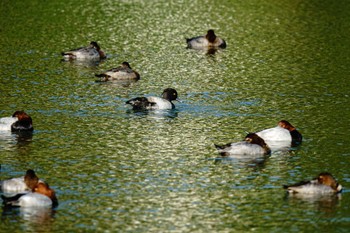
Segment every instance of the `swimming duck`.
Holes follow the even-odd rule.
[[[245,138],[245,140],[240,142],[230,143],[221,146],[219,145],[215,145],[215,146],[218,150],[219,153],[223,156],[247,155],[267,155],[271,153],[270,149],[262,138],[260,138],[257,134],[253,133],[249,133]]]
[[[62,52],[62,55],[65,59],[70,60],[97,60],[106,58],[106,56],[104,52],[101,49],[97,42],[93,41],[92,41],[89,46],[85,47],[82,47],[68,51],[64,52]]]
[[[1,196],[5,205],[11,206],[32,207],[47,207],[51,206],[55,207],[58,203],[57,198],[55,194],[55,191],[49,187],[49,185],[45,183],[39,182],[39,184],[38,182],[34,188],[33,186],[32,192],[26,193],[20,193],[14,196],[8,197],[7,197],[3,195]]]
[[[13,113],[12,117],[6,117],[0,118],[0,130],[7,131],[17,132],[28,131],[33,131],[33,126],[31,117],[26,113],[23,111],[17,111]]]
[[[176,90],[172,88],[166,88],[163,92],[161,97],[156,97],[152,96],[146,97],[137,97],[127,101],[126,104],[130,104],[133,108],[135,110],[147,110],[160,109],[164,110],[169,109],[174,109],[175,105],[170,101],[172,101],[177,99],[178,95]]]
[[[215,31],[211,29],[209,30],[208,30],[206,35],[194,37],[192,38],[186,39],[187,43],[187,48],[200,49],[220,48],[226,48],[226,42],[222,39],[221,38],[216,36],[214,32]]]
[[[28,169],[26,172],[25,176],[13,178],[1,181],[0,183],[1,191],[4,193],[17,193],[29,191],[33,189],[39,182],[44,182],[40,180],[32,169]]]
[[[342,191],[342,187],[329,172],[322,172],[315,178],[309,181],[303,181],[293,185],[284,185],[283,187],[290,193],[311,194],[327,194],[338,193]]]
[[[94,75],[101,78],[100,81],[103,82],[114,80],[138,80],[141,78],[140,77],[139,73],[138,73],[131,68],[128,62],[124,62],[121,64],[122,65],[115,68],[113,68],[104,72],[104,73]]]
[[[276,127],[263,130],[256,133],[259,137],[263,138],[267,144],[271,147],[273,147],[273,144],[277,142],[284,142],[284,146],[290,147],[291,146],[295,146],[301,143],[302,141],[302,135],[297,131],[295,127],[290,124],[289,122],[285,120],[281,120]]]

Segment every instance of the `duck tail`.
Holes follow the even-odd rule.
[[[72,56],[75,55],[71,52],[61,52],[61,55],[64,56]]]
[[[187,47],[185,48],[190,49],[192,48],[191,44],[191,40],[193,39],[189,38],[185,38],[187,46]]]
[[[137,97],[132,99],[131,99],[125,102],[127,104],[129,104],[133,106],[134,107],[141,107],[143,105],[144,99],[141,97]]]
[[[109,77],[105,74],[103,73],[101,74],[95,74],[95,77]]]
[[[22,196],[26,194],[24,193],[20,193],[13,196],[10,196],[8,197],[4,195],[1,195],[1,197],[3,201],[4,205],[9,206],[17,206],[18,204],[18,199]]]
[[[131,99],[125,102],[126,104],[130,104],[133,108],[135,110],[139,110],[148,109],[146,108],[152,104],[152,103],[149,102],[147,98],[143,97],[137,97],[132,99]]]
[[[223,145],[219,145],[215,144],[213,145],[217,148],[215,149],[221,150],[225,148],[225,146]]]
[[[133,104],[135,103],[134,99],[131,99],[125,102],[125,104],[135,105]]]

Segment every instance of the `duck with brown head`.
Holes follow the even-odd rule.
[[[104,72],[100,74],[95,74],[95,76],[100,78],[99,82],[104,82],[116,80],[132,80],[136,81],[140,79],[140,77],[139,73],[133,70],[128,62],[123,62],[121,65],[115,68],[113,68]]]
[[[9,197],[7,196],[2,195],[1,197],[3,200],[4,205],[9,206],[31,207],[55,207],[58,205],[58,201],[56,196],[54,190],[50,188],[47,184],[39,182],[32,190],[32,192],[24,193],[20,193],[14,196]]]
[[[12,117],[16,117],[19,119],[11,125],[11,131],[13,132],[30,131],[34,131],[32,119],[28,114],[23,111],[16,111],[12,116]]]
[[[104,52],[100,47],[98,43],[94,41],[92,41],[89,46],[85,47],[81,47],[64,52],[61,53],[65,60],[96,60],[105,59],[106,57],[105,53]]]
[[[23,111],[15,111],[12,115],[11,117],[6,117],[0,118],[0,131],[4,131],[21,132],[30,132],[34,130],[33,125],[32,119],[27,113],[22,110]]]
[[[32,169],[28,169],[25,175],[24,176],[3,180],[0,182],[1,190],[2,192],[7,194],[12,195],[16,193],[26,192],[32,190],[39,182],[44,183],[44,181],[40,180]]]
[[[303,194],[333,194],[338,193],[342,191],[342,187],[330,173],[326,172],[322,172],[315,178],[311,180],[307,181],[303,181],[296,184],[290,185],[284,185],[283,188],[287,190],[289,193],[296,194],[296,193]]]
[[[243,141],[233,143],[229,143],[225,145],[221,146],[217,145],[214,146],[219,150],[217,151],[223,156],[237,157],[254,155],[252,156],[261,155],[267,155],[271,153],[270,149],[267,145],[264,140],[254,133],[249,133],[245,138],[245,140]]]
[[[10,179],[2,182],[2,191],[5,193],[0,197],[3,199],[3,203],[8,206],[34,207],[55,207],[58,203],[56,195],[54,190],[49,187],[49,185],[38,178],[33,170],[29,169],[24,177]],[[7,192],[12,190],[12,193]]]

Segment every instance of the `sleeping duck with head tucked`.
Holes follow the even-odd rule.
[[[186,39],[187,44],[187,48],[190,48],[200,50],[206,50],[214,48],[226,48],[226,41],[221,38],[215,35],[214,30],[210,29],[211,30],[208,30],[206,35],[203,35],[190,38]]]
[[[229,143],[225,145],[219,146],[221,145],[215,145],[218,151],[222,156],[235,157],[239,158],[241,157],[256,156],[260,156],[269,155],[271,152],[270,148],[267,145],[263,139],[256,134],[254,133],[250,133],[245,137],[244,141]]]
[[[12,115],[11,117],[6,117],[0,118],[0,131],[22,132],[30,132],[34,130],[33,125],[32,119],[27,113],[22,110],[20,111],[15,111]]]
[[[150,96],[146,97],[137,97],[126,101],[126,104],[128,104],[132,106],[133,110],[157,110],[157,109],[161,110],[165,110],[174,109],[175,105],[171,102],[178,98],[178,94],[176,90],[172,88],[166,88],[163,92],[161,97]]]
[[[290,185],[284,185],[283,188],[287,190],[289,194],[307,194],[311,195],[322,194],[320,195],[329,194],[334,194],[339,193],[342,191],[342,187],[330,173],[326,172],[322,172],[315,178],[311,180],[307,181],[303,181],[296,184]]]
[[[128,62],[125,61],[119,66],[106,71],[100,74],[96,74],[95,76],[100,78],[99,82],[104,82],[116,80],[132,80],[136,81],[140,79],[140,77],[139,73],[133,70]]]
[[[98,43],[94,41],[92,41],[89,46],[76,48],[68,51],[62,52],[62,56],[67,60],[95,60],[93,61],[104,59],[106,58],[106,56],[104,52],[100,47]]]

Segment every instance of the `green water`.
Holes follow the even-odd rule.
[[[1,208],[0,232],[285,232],[347,232],[350,227],[350,201],[348,189],[350,182],[349,96],[350,34],[350,4],[345,1],[312,0],[308,1],[269,0],[231,1],[180,0],[176,1],[139,0],[107,1],[6,1],[0,2],[0,117],[9,116],[16,110],[23,109],[33,118],[35,131],[31,138],[20,139],[12,134],[0,134],[1,179],[20,176],[30,167],[56,190],[60,205],[52,212],[26,213],[19,210],[7,212]],[[272,127],[281,119],[289,120],[304,136],[303,145],[288,152],[276,152],[260,163],[249,161],[214,160],[218,155],[213,145],[242,140],[246,133]],[[345,188],[340,197],[320,199],[300,199],[287,197],[281,185],[312,178],[322,171],[330,171]],[[181,102],[175,102],[176,110],[170,112],[142,114],[133,112],[124,104],[127,99],[142,95],[160,95],[165,87],[173,87],[178,91]],[[98,41],[109,58],[96,66],[61,61],[60,52],[87,44],[93,40]],[[141,74],[141,81],[129,85],[96,83],[94,74],[119,65],[126,60]],[[227,48],[212,55],[186,49],[185,38],[204,34],[210,28],[227,41]]]

